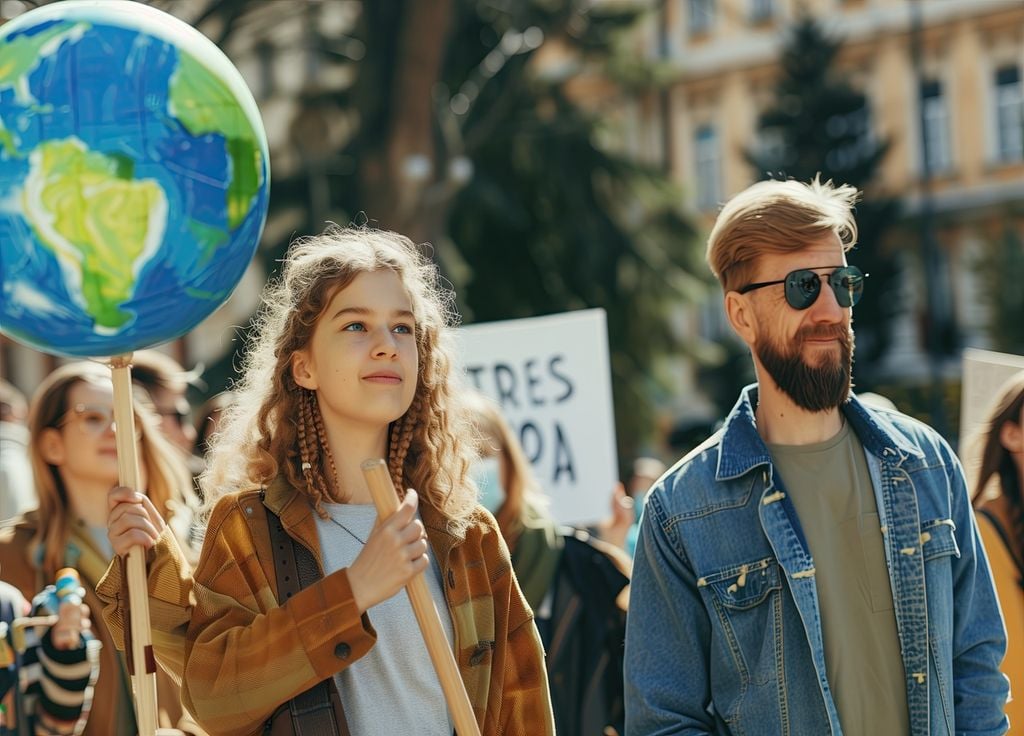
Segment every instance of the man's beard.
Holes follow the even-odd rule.
[[[852,385],[852,361],[854,342],[853,332],[850,327],[836,326],[805,327],[799,331],[790,345],[781,347],[769,338],[760,339],[753,348],[761,363],[778,386],[798,407],[811,412],[822,412],[838,407],[848,399]],[[820,365],[812,366],[805,361],[802,353],[806,340],[835,337],[839,348],[839,356],[833,356],[830,351],[821,357]]]

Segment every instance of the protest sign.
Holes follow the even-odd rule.
[[[985,418],[986,413],[990,408],[1001,385],[1013,374],[1024,369],[1024,356],[1015,355],[978,349],[966,349],[963,354],[963,375],[959,440],[960,456],[965,459],[965,465],[970,465],[966,457],[972,454],[970,444],[971,438],[976,434]]]
[[[551,500],[551,514],[562,523],[582,523],[598,520],[608,514],[612,491],[618,477],[605,311],[600,308],[548,316],[467,326],[458,330],[462,363],[470,384],[498,402],[521,442],[541,486]]]

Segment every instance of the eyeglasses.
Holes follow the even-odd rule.
[[[848,265],[834,269],[827,277],[820,276],[814,269],[801,269],[792,271],[782,280],[754,283],[740,288],[737,293],[743,294],[765,287],[784,283],[786,302],[797,311],[807,309],[815,303],[821,291],[822,279],[826,277],[840,307],[847,308],[857,305],[862,295],[866,276],[856,266]]]
[[[180,427],[185,425],[189,418],[189,412],[176,408],[156,408],[156,414],[162,418],[171,418]]]
[[[81,432],[94,436],[100,436],[112,427],[116,433],[116,428],[113,409],[111,407],[77,404],[64,415],[57,426],[62,427],[72,422],[76,421]],[[141,439],[142,435],[141,428],[137,426],[135,430],[136,439]]]

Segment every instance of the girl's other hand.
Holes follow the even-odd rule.
[[[410,488],[396,512],[382,523],[378,523],[371,532],[363,549],[348,569],[349,582],[359,611],[363,612],[394,595],[416,575],[426,569],[429,563],[428,544],[423,524],[416,516],[419,496]]]
[[[139,546],[148,549],[155,545],[166,524],[148,497],[144,494],[122,486],[117,486],[108,493],[108,538],[116,555],[126,555],[132,547]]]

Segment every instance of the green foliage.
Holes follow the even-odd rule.
[[[856,215],[859,231],[858,244],[848,258],[870,276],[863,299],[855,309],[859,384],[870,382],[873,364],[885,353],[891,340],[890,324],[902,306],[898,290],[900,279],[897,258],[882,246],[883,233],[898,217],[897,200],[870,195],[870,187],[890,144],[876,139],[871,130],[868,101],[835,66],[841,42],[827,36],[816,20],[805,16],[792,28],[782,56],[782,74],[776,86],[774,103],[759,119],[763,145],[747,151],[747,158],[760,178],[792,178],[807,182],[820,172],[821,179],[868,190],[868,196],[857,206]]]
[[[450,234],[470,272],[460,296],[465,312],[474,322],[523,317],[598,306],[607,310],[619,452],[623,462],[635,454],[649,436],[653,425],[651,398],[660,387],[649,385],[657,357],[681,348],[669,325],[668,314],[677,301],[692,298],[703,287],[687,273],[701,269],[693,230],[674,209],[678,196],[659,170],[604,147],[600,141],[613,137],[600,113],[583,110],[565,91],[565,80],[538,76],[525,57],[503,67],[469,114],[466,131],[486,130],[486,136],[468,132],[476,174],[471,185],[462,190],[451,209]],[[637,18],[620,10],[611,16],[599,16],[597,7],[584,15],[575,3],[548,3],[561,11],[547,18],[531,15],[528,23],[544,23],[544,33],[567,39],[588,63],[616,63],[614,36]],[[476,38],[498,37],[500,27],[477,18],[464,18],[447,72],[452,85],[459,85]],[[476,48],[477,57],[491,44]]]
[[[1011,354],[1024,355],[1024,284],[1024,245],[1020,231],[1007,224],[1000,236],[991,239],[986,245],[984,253],[974,265],[980,282],[980,296],[990,315],[988,330],[994,350]],[[1011,212],[1006,212],[1005,223],[1021,220]]]

